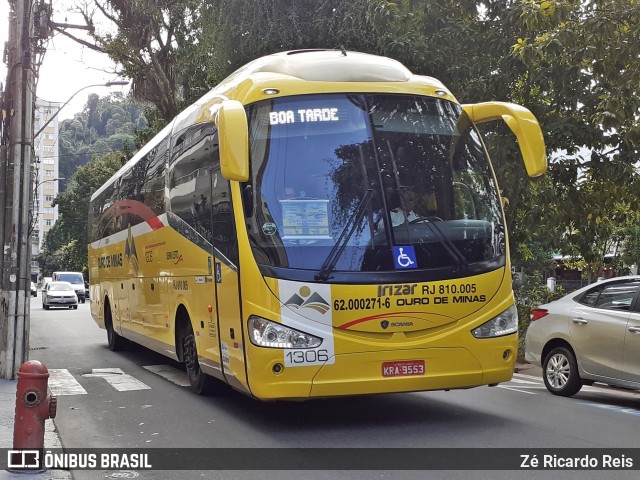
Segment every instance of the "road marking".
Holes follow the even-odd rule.
[[[128,374],[124,373],[120,368],[102,368],[100,369],[92,369],[92,373],[82,375],[85,377],[98,377],[103,378],[118,391],[130,391],[137,390],[150,389],[152,388]]]
[[[147,370],[162,377],[179,386],[186,387],[190,386],[190,382],[186,373],[180,370],[175,368],[168,365],[153,365],[149,366],[142,366]]]
[[[609,410],[620,413],[628,414],[634,416],[640,416],[640,410],[634,408],[617,406],[615,405],[603,404],[588,402],[579,402],[584,405],[601,409]]]
[[[49,373],[48,386],[53,396],[88,394],[86,391],[67,369],[49,369]]]
[[[539,383],[543,381],[541,377],[525,374],[518,373],[514,373],[512,377],[523,379],[535,380],[535,383]]]
[[[514,373],[512,379],[504,384],[497,385],[498,387],[507,390],[533,395],[538,393],[528,390],[545,390],[546,388],[543,384],[541,379],[533,376],[516,373]]]
[[[519,378],[512,378],[511,382],[515,383],[524,384],[534,385],[538,385],[541,383],[539,382],[521,379]]]
[[[518,392],[523,393],[535,395],[537,393],[519,389],[504,385],[498,385],[498,387],[504,389]]]

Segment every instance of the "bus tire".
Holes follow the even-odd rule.
[[[108,347],[112,351],[120,351],[124,349],[128,346],[128,341],[117,333],[113,328],[111,308],[108,299],[105,303],[104,311],[105,325],[107,332]]]
[[[189,379],[191,390],[200,396],[212,392],[214,379],[202,371],[198,360],[198,356],[194,332],[190,322],[188,322],[184,329],[182,337],[182,349],[184,365]]]

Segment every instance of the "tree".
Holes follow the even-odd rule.
[[[303,48],[346,48],[398,58],[414,72],[440,78],[463,103],[496,100],[517,102],[531,109],[542,124],[550,158],[549,176],[534,181],[525,177],[514,136],[502,125],[481,126],[504,197],[513,261],[544,270],[554,251],[581,255],[596,273],[611,237],[627,222],[637,222],[639,208],[627,200],[639,192],[635,168],[640,144],[639,88],[640,0],[436,0],[432,1],[400,0],[393,2],[382,0],[213,0],[206,3],[186,0],[92,0],[95,7],[115,24],[115,33],[93,33],[94,48],[107,52],[121,67],[122,73],[134,79],[134,95],[150,102],[157,108],[156,119],[140,138],[148,138],[171,119],[186,104],[191,103],[234,70],[253,58],[278,51]],[[85,9],[86,20],[92,22],[92,13]]]
[[[433,2],[399,1],[398,21],[392,25],[405,27],[392,35],[391,52],[414,69],[440,78],[464,103],[493,99],[513,101],[529,107],[541,122],[550,159],[549,176],[531,181],[524,173],[513,137],[503,125],[483,125],[482,129],[504,197],[513,259],[518,264],[548,265],[551,251],[583,255],[595,274],[602,264],[602,257],[612,233],[631,220],[638,209],[627,200],[637,194],[637,174],[633,165],[638,159],[639,105],[638,50],[640,26],[640,4],[637,0],[565,1],[517,0],[463,1],[441,0]]]
[[[59,128],[59,139],[60,175],[68,180],[72,177],[77,168],[85,164],[95,155],[102,155],[108,152],[134,147],[136,125],[147,125],[143,113],[143,106],[123,97],[119,92],[103,97],[93,94],[89,95],[87,102],[82,112],[76,114],[74,118],[62,121]],[[66,189],[67,181],[60,185],[62,190]]]
[[[91,41],[80,39],[58,25],[54,28],[85,46],[107,54],[118,64],[119,73],[133,79],[133,97],[153,103],[167,121],[172,118],[180,111],[180,96],[177,92],[179,87],[189,89],[189,77],[183,77],[182,62],[189,62],[188,58],[175,53],[188,43],[197,41],[199,29],[198,19],[204,2],[193,0],[95,0],[77,4],[74,10],[82,14],[90,30]],[[94,25],[99,22],[96,16],[110,24],[106,32],[100,32]]]
[[[100,157],[95,157],[87,164],[78,168],[72,178],[66,191],[61,193],[55,198],[54,203],[59,208],[59,218],[53,227],[46,235],[42,252],[38,259],[41,268],[45,275],[49,274],[55,270],[86,271],[87,264],[88,207],[91,195],[118,170],[130,157],[130,152],[126,149],[121,152],[112,152]]]
[[[550,177],[553,182],[557,207],[552,213],[553,220],[562,230],[566,250],[573,250],[584,258],[593,276],[597,275],[602,266],[603,257],[620,227],[637,221],[639,208],[628,200],[638,195],[638,175],[635,168],[640,146],[640,103],[638,93],[640,88],[639,55],[637,47],[640,42],[640,2],[634,0],[574,1],[521,2],[522,30],[512,52],[526,65],[527,88],[519,88],[523,95],[534,107],[544,126],[548,148],[556,154],[550,165]]]

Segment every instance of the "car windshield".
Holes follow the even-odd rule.
[[[84,284],[84,282],[83,278],[81,274],[59,274],[57,279],[60,281],[68,282],[74,284]]]
[[[422,270],[461,270],[484,263],[484,270],[496,268],[496,259],[505,259],[505,236],[499,196],[484,148],[477,132],[459,105],[437,98],[403,95],[366,95],[328,94],[280,98],[249,105],[251,176],[243,195],[247,227],[254,255],[259,265],[271,267],[314,271],[317,279],[322,279],[332,271],[353,272],[391,272],[405,267],[398,259],[409,253],[405,265]]]
[[[67,283],[68,284],[60,283],[51,283],[49,286],[48,290],[51,291],[73,291],[73,289],[71,285]]]

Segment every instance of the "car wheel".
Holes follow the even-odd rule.
[[[74,305],[73,308],[73,309],[77,309],[78,307],[78,305]]]
[[[545,358],[543,365],[543,375],[545,386],[551,393],[561,396],[569,397],[577,393],[582,388],[582,382],[578,372],[577,362],[572,351],[565,347],[556,347]]]
[[[183,357],[186,370],[190,383],[191,390],[199,395],[212,392],[214,379],[203,372],[199,364],[197,351],[194,333],[190,322],[184,332],[182,340]]]
[[[45,304],[43,304],[43,308],[44,310],[48,310],[49,308],[49,306]]]

